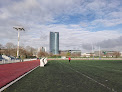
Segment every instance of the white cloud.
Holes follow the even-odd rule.
[[[111,39],[115,39],[121,36],[122,34],[117,30],[119,29],[113,30],[100,29],[103,31],[99,31],[99,29],[96,30],[98,31],[93,32],[87,29],[94,29],[97,27],[101,26],[108,27],[115,26],[119,24],[122,24],[122,10],[120,6],[121,1],[117,0],[110,1],[102,0],[93,0],[89,1],[83,0],[22,0],[18,1],[14,0],[7,0],[6,3],[2,1],[0,1],[1,5],[0,10],[0,42],[5,44],[7,42],[12,42],[17,45],[17,32],[11,27],[18,25],[24,26],[26,31],[25,32],[21,32],[20,44],[29,45],[34,47],[45,46],[48,48],[49,44],[49,32],[52,31],[58,31],[60,34],[60,49],[71,49],[76,48],[83,49],[81,48],[83,44],[91,43],[95,43],[106,40]],[[84,17],[83,21],[81,18],[80,23],[72,24],[70,24],[70,20],[68,24],[60,24],[62,23],[56,24],[52,24],[58,21],[58,19],[54,19],[60,16],[64,16],[63,17],[61,21],[69,20],[69,16],[72,16],[77,17],[77,13]],[[94,18],[89,21],[88,16],[89,15],[90,15],[93,14]]]
[[[103,41],[92,44],[88,44],[83,44],[83,48],[87,50],[88,50],[92,49],[92,45],[94,46],[94,51],[98,51],[100,46],[101,50],[106,50],[110,51],[108,50],[115,51],[122,51],[122,46],[121,48],[122,44],[122,41],[121,43],[122,37],[122,36],[119,37],[114,39],[110,39],[104,40]]]
[[[119,24],[122,24],[122,19],[110,19],[112,20],[104,19],[97,19],[99,20],[94,20],[92,23],[92,25],[99,25],[97,26],[102,25],[104,26],[107,27],[115,26]]]
[[[106,7],[106,1],[102,2],[104,1],[99,0],[95,0],[92,2],[87,4],[87,8],[91,9],[89,10],[99,11],[105,7]]]
[[[6,9],[2,8],[0,10],[0,19],[8,19],[6,18],[10,17],[10,15]]]
[[[63,25],[53,25],[43,26],[45,25],[41,26],[41,30],[42,29],[46,27],[46,29],[42,31],[44,32],[43,37],[45,34],[46,36],[46,38],[41,37],[43,38],[40,39],[40,44],[42,40],[42,42],[48,42],[44,45],[49,46],[49,32],[51,31],[55,31],[59,32],[60,36],[60,49],[68,49],[70,46],[70,49],[73,49],[74,47],[78,47],[77,48],[83,44],[90,43],[95,43],[109,39],[113,39],[117,38],[121,36],[121,34],[113,30],[112,31],[108,30],[100,31],[96,32],[84,31],[84,29],[79,27],[77,28],[71,29],[67,27],[69,26]],[[40,33],[37,34],[41,36],[41,31]]]

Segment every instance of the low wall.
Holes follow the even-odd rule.
[[[122,58],[71,58],[71,60],[122,60]],[[68,58],[64,59],[60,58],[48,58],[48,60],[68,60]]]
[[[24,59],[24,61],[28,61],[37,60],[37,58],[33,58],[35,59]]]

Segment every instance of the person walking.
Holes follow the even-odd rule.
[[[69,56],[68,60],[69,58],[69,64],[71,60],[71,59]]]

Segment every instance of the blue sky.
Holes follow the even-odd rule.
[[[103,50],[117,50],[122,51],[122,43],[118,40],[121,40],[122,38],[122,0],[0,0],[0,44],[1,44],[5,45],[6,43],[11,42],[15,44],[17,44],[17,32],[11,27],[16,26],[22,26],[24,27],[26,31],[25,32],[21,32],[20,37],[20,45],[25,46],[29,45],[34,47],[37,48],[42,46],[47,47],[47,50],[49,50],[49,33],[50,31],[54,31],[59,32],[60,36],[60,48],[61,50],[68,49],[78,49],[83,51],[84,52],[90,52],[91,44],[93,44],[95,48],[95,50],[98,50],[99,44]],[[115,41],[119,42],[119,46],[118,43],[114,43]],[[108,44],[106,48],[104,44]],[[105,42],[110,41],[111,43],[107,43]],[[112,46],[112,40],[114,45]]]

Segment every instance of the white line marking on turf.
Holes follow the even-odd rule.
[[[0,89],[0,92],[7,88],[22,78],[34,70],[40,66],[38,66],[34,68],[28,72],[19,77],[13,81],[6,85]]]
[[[67,66],[65,67],[69,68],[74,71],[80,74],[89,79],[102,86],[113,92],[118,92],[114,90],[114,89],[107,86],[101,83],[90,77],[74,69],[65,65],[60,62],[58,62],[64,66]]]

